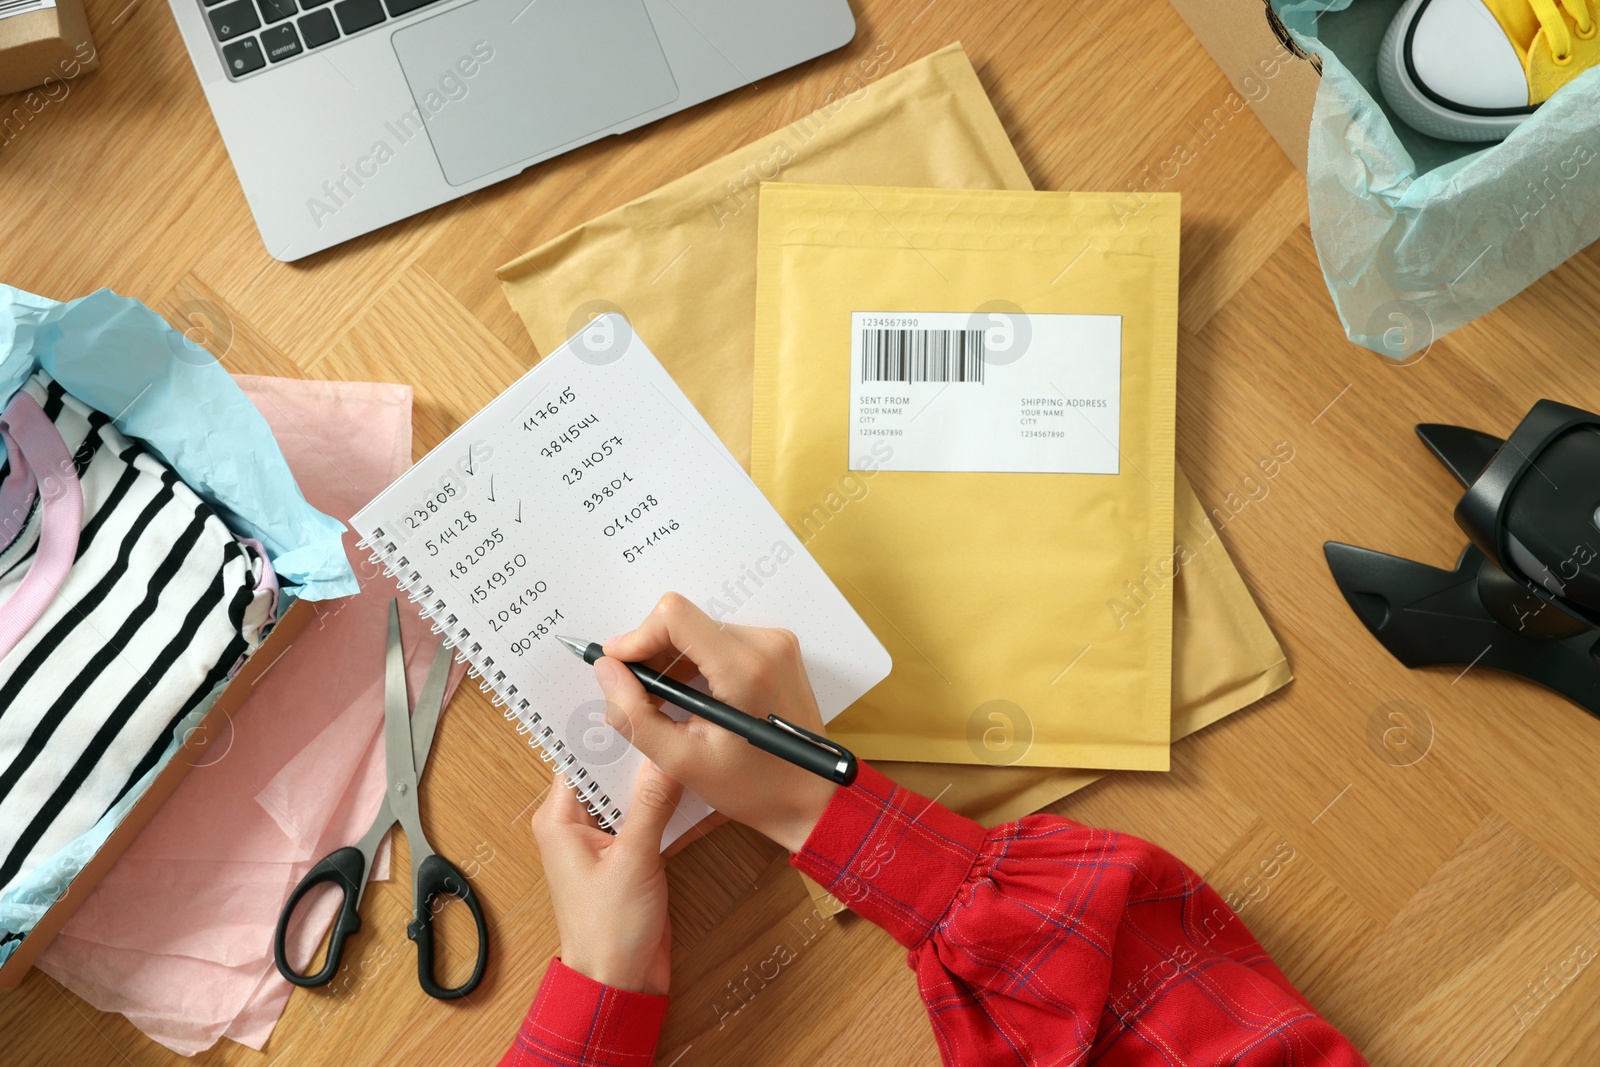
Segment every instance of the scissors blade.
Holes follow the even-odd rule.
[[[419,780],[424,772],[443,704],[445,690],[453,654],[445,648],[442,637],[435,647],[430,667],[412,714],[411,729],[414,763]]]
[[[397,820],[388,798],[385,794],[373,823],[355,846],[364,858],[364,869],[362,879],[355,892],[355,903],[358,908],[370,879],[375,856],[382,840]]]
[[[406,832],[414,869],[432,852],[422,834],[417,796],[417,781],[403,653],[400,637],[398,600],[391,601],[386,662],[385,705],[385,749],[388,804]]]

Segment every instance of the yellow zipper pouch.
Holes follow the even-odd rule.
[[[894,656],[892,675],[830,724],[829,733],[867,759],[999,765],[1166,770],[1171,732],[1175,373],[1179,200],[1161,193],[1138,205],[1108,194],[766,184],[760,190],[752,473],[759,486]]]

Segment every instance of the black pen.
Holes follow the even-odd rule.
[[[858,762],[852,753],[828,739],[773,715],[758,719],[702,693],[642,664],[624,663],[646,691],[744,738],[750,744],[833,782],[847,786],[857,778]],[[606,654],[600,644],[558,635],[556,639],[591,666]]]

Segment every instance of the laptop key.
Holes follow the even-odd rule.
[[[224,46],[222,50],[227,68],[232,75],[239,76],[261,69],[267,63],[257,39],[250,37]]]
[[[299,30],[306,48],[313,49],[337,39],[339,35],[332,12],[327,10],[318,10],[298,19]]]
[[[341,0],[333,7],[341,29],[346,35],[354,33],[384,21],[385,17],[380,0]]]
[[[279,22],[296,14],[297,10],[294,0],[256,0],[263,20],[267,24]]]
[[[418,9],[428,4],[436,2],[436,0],[385,0],[389,13],[394,18]]]
[[[219,41],[225,42],[239,35],[259,28],[260,23],[253,5],[249,0],[234,0],[224,6],[214,9],[208,13],[215,34]]]
[[[260,35],[261,44],[270,60],[275,63],[301,53],[302,49],[299,38],[292,23],[266,28]]]

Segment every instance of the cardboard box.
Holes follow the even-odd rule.
[[[43,100],[55,99],[48,92],[86,72],[98,68],[98,56],[90,34],[82,0],[55,0],[50,6],[0,18],[0,97],[40,86]],[[19,103],[12,100],[6,112],[0,115],[0,125],[12,116]],[[7,130],[0,140],[8,140],[17,131]],[[21,106],[33,112],[25,97]]]
[[[234,713],[253,691],[254,686],[319,612],[318,604],[298,599],[274,627],[268,637],[246,661],[198,726],[191,730],[180,747],[97,852],[70,883],[65,893],[49,908],[0,969],[0,990],[14,989],[81,904],[173,792],[191,768],[201,763],[213,745],[226,736]]]
[[[1241,98],[1248,103],[1291,160],[1304,173],[1313,106],[1321,73],[1321,60],[1296,46],[1268,0],[1170,0],[1171,5],[1214,59]]]

